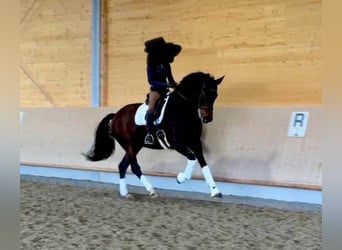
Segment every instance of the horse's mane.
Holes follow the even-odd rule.
[[[208,79],[209,78],[213,79],[213,78],[210,74],[201,72],[200,71],[198,72],[191,73],[187,75],[181,80],[179,85],[181,85],[193,84],[191,83],[195,84],[199,82],[203,82],[204,79]]]
[[[191,73],[187,75],[182,79],[180,83],[184,83],[191,82],[195,81],[195,82],[199,80],[205,76],[206,74],[202,72],[193,72],[195,73]]]

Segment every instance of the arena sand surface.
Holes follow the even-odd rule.
[[[249,249],[296,249],[301,250],[322,249],[322,227],[321,206],[297,203],[290,203],[228,196],[220,200],[213,200],[204,194],[158,190],[161,197],[154,199],[150,199],[141,188],[129,187],[134,193],[134,197],[130,199],[119,198],[117,185],[115,185],[47,178],[21,176],[20,201],[21,206],[20,227],[21,249],[29,250],[46,249],[160,249],[234,249],[238,250]]]

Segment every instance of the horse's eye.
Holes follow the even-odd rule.
[[[215,88],[209,88],[209,87],[205,89],[206,91],[211,92],[215,92],[218,90]]]

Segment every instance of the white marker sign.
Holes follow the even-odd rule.
[[[309,116],[309,112],[292,112],[292,113],[289,125],[288,134],[289,137],[304,137],[306,132],[307,125]]]
[[[20,124],[21,124],[23,119],[24,113],[24,111],[20,111]]]

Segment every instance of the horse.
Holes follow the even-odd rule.
[[[168,148],[175,150],[187,158],[187,164],[184,171],[177,174],[176,180],[179,184],[191,179],[193,169],[198,161],[205,180],[210,190],[210,196],[221,198],[222,196],[213,178],[209,167],[203,155],[201,138],[202,130],[202,123],[210,123],[213,119],[213,109],[214,103],[218,95],[217,90],[224,77],[216,79],[210,74],[201,72],[196,72],[189,74],[182,79],[180,83],[176,85],[173,92],[168,94],[168,99],[162,121],[157,126],[168,145]],[[96,129],[94,142],[93,145],[87,153],[83,154],[89,161],[98,161],[106,159],[115,151],[115,140],[119,143],[124,150],[125,154],[118,166],[119,170],[119,192],[122,197],[127,197],[132,196],[128,192],[125,180],[126,171],[130,164],[132,171],[142,183],[151,197],[158,197],[157,193],[142,171],[137,159],[137,155],[143,147],[154,149],[165,149],[162,140],[154,140],[154,145],[145,145],[144,140],[146,133],[146,127],[143,125],[136,125],[135,120],[135,114],[142,103],[135,103],[124,106],[115,113],[109,113],[101,120]]]

